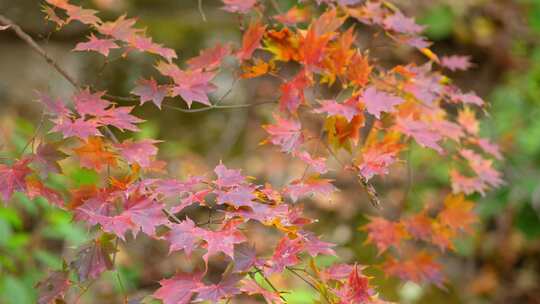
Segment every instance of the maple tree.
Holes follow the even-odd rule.
[[[170,252],[181,252],[190,258],[202,259],[204,267],[190,273],[179,271],[172,277],[162,279],[153,296],[167,304],[228,301],[239,295],[259,296],[268,303],[285,303],[284,292],[275,288],[268,277],[286,272],[301,275],[320,295],[320,303],[386,303],[363,270],[365,266],[340,263],[324,268],[313,263],[313,258],[322,255],[336,255],[335,246],[308,230],[315,220],[304,215],[303,209],[310,207],[297,203],[309,195],[328,196],[339,189],[327,175],[329,171],[347,171],[355,175],[360,191],[365,191],[374,207],[384,209],[372,180],[389,173],[404,151],[415,144],[456,160],[449,174],[451,192],[439,206],[426,206],[418,213],[391,220],[376,215],[362,228],[385,262],[379,267],[389,276],[443,287],[445,283],[443,267],[437,260],[438,255],[453,248],[453,241],[464,233],[470,233],[477,220],[467,195],[485,192],[504,183],[500,174],[493,166],[493,160],[502,158],[497,146],[488,139],[479,137],[477,112],[484,111],[485,102],[473,92],[463,93],[443,72],[469,69],[472,65],[468,56],[438,56],[429,48],[431,43],[422,35],[424,28],[388,1],[327,0],[305,1],[283,13],[275,2],[223,0],[223,10],[240,16],[244,30],[241,44],[218,44],[187,60],[178,60],[175,51],[153,41],[134,19],[123,15],[113,21],[102,21],[97,11],[80,7],[65,0],[45,0],[45,17],[60,29],[73,22],[81,22],[91,31],[88,40],[75,45],[72,50],[96,52],[106,57],[116,50],[127,56],[136,51],[156,57],[155,75],[149,75],[133,84],[132,96],[114,96],[77,83],[57,65],[52,65],[75,86],[76,92],[67,102],[42,91],[37,95],[53,126],[36,148],[26,149],[19,157],[0,165],[0,187],[3,202],[7,204],[16,191],[47,198],[50,203],[73,213],[75,220],[92,228],[95,238],[59,271],[52,272],[40,285],[39,303],[51,303],[62,298],[70,286],[97,279],[104,271],[114,268],[117,242],[128,242],[142,233],[158,242],[166,242]],[[158,159],[159,141],[154,139],[135,140],[142,119],[132,114],[135,105],[123,105],[122,101],[134,101],[138,106],[150,102],[163,111],[168,102],[185,103],[184,112],[195,112],[226,107],[208,97],[218,88],[212,81],[227,59],[235,60],[239,79],[271,77],[279,82],[273,122],[261,126],[269,136],[262,143],[275,145],[284,153],[306,165],[306,173],[281,189],[255,183],[240,171],[219,163],[211,173],[182,180],[167,176],[165,163]],[[346,21],[372,27],[386,34],[392,43],[417,49],[426,58],[423,64],[408,63],[387,68],[376,64],[375,55],[360,47],[355,26]],[[67,193],[60,193],[46,185],[50,174],[62,174],[61,162],[66,158],[100,174],[101,181],[92,187],[74,187]],[[244,229],[254,223],[273,229],[281,235],[272,252],[261,253],[252,247]],[[229,265],[217,283],[207,279],[209,261],[218,257],[228,260]],[[196,222],[190,213],[193,208],[207,210],[214,215],[207,223]],[[1,18],[2,30],[13,29],[25,42],[31,38],[7,18]],[[319,131],[303,120],[306,115],[315,115]],[[326,88],[337,88],[338,94],[331,97],[320,92]],[[116,131],[128,133],[130,139],[120,142],[115,135]],[[33,47],[49,61],[49,57],[34,43]],[[411,249],[422,241],[422,249]],[[69,273],[77,273],[77,278],[72,280]],[[52,141],[56,133],[62,140]],[[320,148],[312,149],[312,141]],[[168,79],[161,84],[156,79]]]

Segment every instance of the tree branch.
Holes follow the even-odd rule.
[[[48,64],[49,64],[70,83],[73,87],[78,88],[80,87],[76,80],[72,77],[62,68],[56,63],[52,57],[46,53],[44,49],[39,46],[32,37],[22,30],[22,28],[14,22],[8,18],[0,14],[0,25],[7,26],[24,42],[30,46],[33,50],[43,57]]]

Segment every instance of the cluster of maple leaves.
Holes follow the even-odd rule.
[[[205,268],[195,273],[179,273],[163,281],[153,296],[167,304],[228,300],[240,294],[262,296],[267,303],[284,303],[281,291],[254,278],[288,271],[301,271],[321,295],[321,301],[328,303],[382,303],[359,265],[336,264],[322,270],[313,263],[299,270],[305,257],[335,254],[332,244],[322,241],[305,227],[314,221],[302,215],[302,206],[294,203],[309,195],[328,195],[337,190],[330,179],[320,177],[332,170],[350,170],[358,177],[359,191],[366,191],[375,205],[380,204],[371,181],[375,176],[385,176],[412,142],[455,160],[455,166],[449,173],[453,194],[449,195],[440,209],[424,208],[420,213],[395,221],[373,216],[365,228],[368,238],[387,259],[383,266],[385,273],[407,280],[444,285],[444,275],[434,251],[452,249],[452,240],[462,232],[470,232],[476,219],[472,210],[473,204],[464,197],[475,192],[483,195],[488,189],[502,184],[501,174],[493,168],[493,158],[503,158],[496,145],[480,136],[476,112],[484,106],[484,101],[472,92],[464,93],[442,74],[443,70],[464,70],[472,66],[467,56],[439,57],[429,49],[430,43],[421,34],[424,28],[386,1],[318,0],[311,7],[307,2],[268,18],[266,4],[258,0],[223,0],[224,10],[241,15],[246,25],[241,45],[219,44],[178,66],[175,51],[152,41],[136,24],[136,20],[122,16],[114,21],[101,21],[96,11],[71,4],[66,0],[46,0],[45,17],[61,28],[74,21],[88,25],[93,31],[86,42],[76,44],[74,51],[95,51],[107,57],[113,51],[144,52],[158,56],[156,71],[171,81],[160,85],[152,76],[138,81],[132,92],[139,104],[151,102],[160,109],[165,99],[179,97],[191,108],[195,101],[201,107],[214,107],[208,96],[217,88],[212,82],[226,57],[234,57],[238,61],[240,78],[272,77],[281,81],[279,103],[274,113],[274,122],[263,126],[268,134],[267,142],[279,147],[281,151],[305,163],[310,172],[281,189],[252,184],[238,171],[219,163],[212,176],[194,176],[186,180],[168,178],[164,173],[165,163],[157,159],[159,141],[150,139],[118,142],[110,128],[137,133],[141,119],[131,114],[134,106],[120,106],[105,92],[96,92],[89,88],[79,88],[68,103],[40,91],[39,99],[54,126],[49,132],[62,134],[63,140],[54,143],[43,139],[37,148],[9,165],[0,164],[0,189],[3,201],[8,202],[15,191],[25,192],[31,199],[41,195],[57,206],[72,211],[76,220],[95,228],[98,236],[61,270],[53,272],[40,285],[39,303],[49,303],[63,296],[71,285],[96,279],[105,271],[113,268],[114,241],[142,233],[168,244],[170,252],[182,252],[187,256],[201,252]],[[398,65],[388,69],[373,65],[367,53],[358,47],[356,25],[344,29],[346,20],[378,28],[396,43],[418,49],[428,59],[424,65]],[[72,189],[67,195],[46,186],[48,174],[63,174],[59,161],[72,157],[83,167],[99,172],[104,179],[100,185]],[[249,222],[256,222],[280,232],[282,237],[271,254],[260,257],[241,228]],[[205,278],[209,260],[218,254],[231,262],[219,283],[209,283]],[[193,206],[211,210],[219,219],[217,224],[195,222],[186,210]],[[311,130],[299,119],[307,111],[321,118],[322,130]],[[342,149],[350,151],[350,161],[339,161],[340,168],[328,168],[327,159]],[[340,87],[338,95],[332,98],[317,96],[317,87]],[[412,249],[411,244],[420,240],[433,248],[420,251]],[[327,148],[325,153],[310,148],[312,140]],[[78,274],[78,282],[73,282],[69,275],[72,271]]]

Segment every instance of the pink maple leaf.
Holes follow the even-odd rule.
[[[121,15],[117,20],[109,22],[105,22],[101,24],[96,29],[101,33],[105,35],[110,36],[116,39],[124,41],[129,43],[131,37],[144,32],[144,30],[140,29],[136,29],[132,27],[136,24],[136,19],[126,19],[126,15]]]
[[[188,60],[187,63],[192,71],[193,70],[201,69],[208,70],[212,70],[218,67],[226,56],[230,55],[231,51],[231,44],[223,44],[217,43],[213,48],[209,48],[201,51],[199,55]]]
[[[63,297],[68,290],[71,284],[71,281],[69,277],[70,273],[69,271],[55,271],[48,274],[46,278],[41,281],[36,285],[37,289],[39,295],[37,301],[38,304],[46,304],[55,303],[56,300]]]
[[[320,174],[323,174],[329,171],[326,165],[326,158],[322,157],[313,158],[308,152],[304,151],[303,152],[295,153],[295,156],[306,163],[309,166],[316,172]]]
[[[357,106],[357,99],[350,99],[344,103],[338,103],[334,100],[327,100],[321,101],[321,106],[313,111],[316,113],[326,113],[330,116],[340,115],[346,118],[349,123],[354,117],[360,113]]]
[[[168,95],[168,87],[164,85],[160,85],[152,78],[148,80],[142,79],[138,81],[136,86],[131,93],[140,97],[140,104],[142,105],[147,102],[152,101],[160,110],[163,99]]]
[[[364,102],[366,106],[366,110],[373,115],[379,120],[381,112],[395,112],[395,106],[400,104],[404,102],[404,100],[398,97],[389,94],[385,92],[379,91],[373,86],[369,86],[364,92],[361,98]]]
[[[381,152],[380,150],[375,148],[375,149],[366,149],[362,155],[362,162],[359,166],[360,174],[367,180],[371,179],[375,175],[384,175],[388,174],[389,170],[389,166],[395,162],[396,158],[395,153],[388,152],[388,153]]]
[[[86,141],[90,136],[102,136],[102,135],[97,128],[99,126],[95,120],[85,120],[81,118],[76,119],[72,120],[68,118],[61,118],[52,121],[56,124],[51,130],[51,132],[57,132],[62,133],[64,138],[73,137],[78,137]]]
[[[74,51],[95,51],[107,57],[111,49],[116,49],[120,47],[115,43],[113,39],[100,39],[91,34],[89,38],[89,41],[85,42],[78,43],[74,49]]]
[[[275,124],[264,125],[263,127],[270,136],[269,140],[272,144],[280,146],[282,151],[288,153],[292,153],[303,141],[303,136],[301,130],[301,125],[299,121],[293,120],[288,120],[281,117],[274,113]]]
[[[115,144],[115,147],[120,150],[120,155],[130,164],[138,164],[143,168],[147,168],[151,166],[154,158],[157,154],[158,150],[155,144],[161,141],[147,139],[139,141],[135,142],[131,141],[125,141],[120,144]]]
[[[73,96],[75,107],[78,113],[82,116],[86,115],[97,116],[101,116],[107,114],[105,109],[111,105],[110,102],[102,98],[105,94],[105,92],[97,92],[93,93],[87,88],[77,93]]]
[[[252,207],[253,203],[256,198],[253,188],[246,185],[242,185],[226,191],[220,190],[214,192],[217,194],[216,201],[217,204],[227,204],[236,208],[245,207]]]
[[[130,113],[134,107],[128,106],[130,107],[114,107],[107,110],[102,116],[98,117],[98,122],[103,125],[110,125],[116,127],[122,131],[126,130],[133,131],[138,131],[139,129],[135,124],[143,122],[144,120],[138,118],[130,114]]]
[[[70,110],[66,107],[65,103],[60,99],[54,99],[52,98],[48,95],[44,93],[37,91],[38,97],[38,101],[40,101],[46,107],[48,112],[56,116],[62,117],[66,117],[72,114]]]
[[[447,68],[452,71],[461,70],[465,71],[469,69],[472,65],[470,56],[465,56],[454,55],[450,56],[442,56],[440,61],[442,66]]]
[[[215,74],[211,72],[204,72],[200,70],[190,71],[192,70],[185,71],[179,70],[173,70],[173,74],[167,75],[172,77],[175,83],[172,89],[173,96],[181,96],[190,108],[194,101],[210,106],[211,105],[208,96],[208,94],[216,89],[216,86],[209,82],[215,77]]]
[[[217,176],[217,178],[215,182],[217,186],[221,188],[226,187],[231,187],[240,185],[245,182],[245,177],[242,175],[240,170],[234,169],[229,169],[221,163],[215,167],[214,172]]]
[[[413,18],[409,18],[405,16],[400,12],[395,13],[395,14],[388,16],[384,19],[384,25],[386,29],[405,34],[411,34],[415,35],[421,33],[425,27],[417,24]]]
[[[405,135],[413,137],[417,143],[423,146],[436,150],[439,154],[443,154],[443,150],[439,143],[442,137],[438,132],[432,129],[430,125],[422,121],[416,120],[409,118],[397,118],[397,126]]]
[[[193,250],[200,239],[198,235],[199,229],[191,219],[187,218],[185,220],[177,224],[171,225],[171,230],[165,235],[165,239],[167,240],[170,245],[169,248],[169,252],[184,250],[185,254],[188,256],[190,256]]]
[[[246,241],[245,236],[239,231],[237,227],[239,223],[232,221],[224,224],[220,230],[214,231],[202,229],[198,229],[197,234],[206,244],[207,253],[203,257],[203,258],[207,264],[209,257],[216,254],[221,252],[226,255],[232,259],[234,258],[234,245],[242,243]]]

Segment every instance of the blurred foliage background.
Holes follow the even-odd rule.
[[[374,269],[368,269],[384,298],[402,303],[540,303],[540,0],[411,0],[394,2],[421,23],[430,26],[426,33],[435,43],[434,50],[440,54],[469,54],[476,65],[472,70],[451,75],[462,88],[476,90],[490,105],[481,130],[501,145],[505,158],[499,165],[505,176],[506,186],[483,197],[478,197],[477,211],[482,219],[475,234],[456,243],[457,253],[445,255],[443,259],[449,278],[446,290],[388,279]],[[207,172],[222,160],[229,166],[242,168],[246,174],[279,186],[301,175],[305,168],[270,147],[258,145],[265,136],[260,125],[270,119],[271,106],[186,114],[171,110],[159,111],[149,103],[138,109],[137,115],[146,119],[141,136],[162,139],[160,158],[168,161],[170,173],[180,176]],[[42,199],[31,200],[19,194],[10,205],[0,207],[0,303],[11,304],[36,303],[35,285],[49,269],[62,268],[62,256],[68,257],[89,238],[86,229],[73,224],[70,214],[50,206]],[[72,92],[68,84],[10,32],[0,32],[0,159],[17,155],[35,131],[41,118],[41,109],[35,99],[34,89],[49,90],[53,95],[68,97]],[[177,50],[182,60],[197,54],[200,49],[219,41],[240,40],[237,17],[219,10],[219,1],[203,0],[203,7],[208,21],[203,23],[195,0],[86,0],[82,4],[102,10],[105,18],[112,19],[125,12],[138,18],[155,40]],[[88,34],[84,28],[72,25],[58,33],[44,21],[38,0],[0,0],[0,12],[16,21],[40,43],[64,67],[81,82],[117,95],[128,95],[135,81],[143,75],[152,75],[153,58],[137,55],[105,61],[100,55],[75,53],[70,50]],[[163,244],[140,237],[132,244],[120,247],[117,270],[108,273],[83,293],[79,303],[120,303],[122,293],[134,299],[142,298],[157,288],[157,280],[189,264],[182,256],[168,256]],[[371,264],[380,262],[373,248],[364,244],[365,234],[357,229],[367,221],[366,216],[374,213],[362,191],[351,176],[335,174],[334,178],[341,190],[335,197],[316,197],[306,203],[309,214],[321,220],[313,228],[327,240],[341,245],[338,253],[343,260]],[[448,190],[448,167],[450,162],[418,148],[411,148],[390,176],[376,181],[385,208],[383,214],[391,219],[427,204],[437,204]],[[232,69],[221,72],[216,81],[220,88],[213,97],[217,100],[234,84],[234,89],[223,103],[245,103],[275,98],[275,83],[268,79],[235,83]],[[371,56],[387,63],[422,62],[422,57],[413,51],[368,41],[371,33],[366,30],[366,47],[371,47]],[[95,183],[98,177],[91,171],[71,166],[65,177],[54,180],[57,188]],[[283,278],[276,285],[295,291],[287,296],[290,303],[312,303],[314,294],[302,282],[291,278]],[[253,236],[263,248],[273,236],[264,231],[254,231]],[[278,3],[284,8],[292,6],[296,1],[282,0]]]

